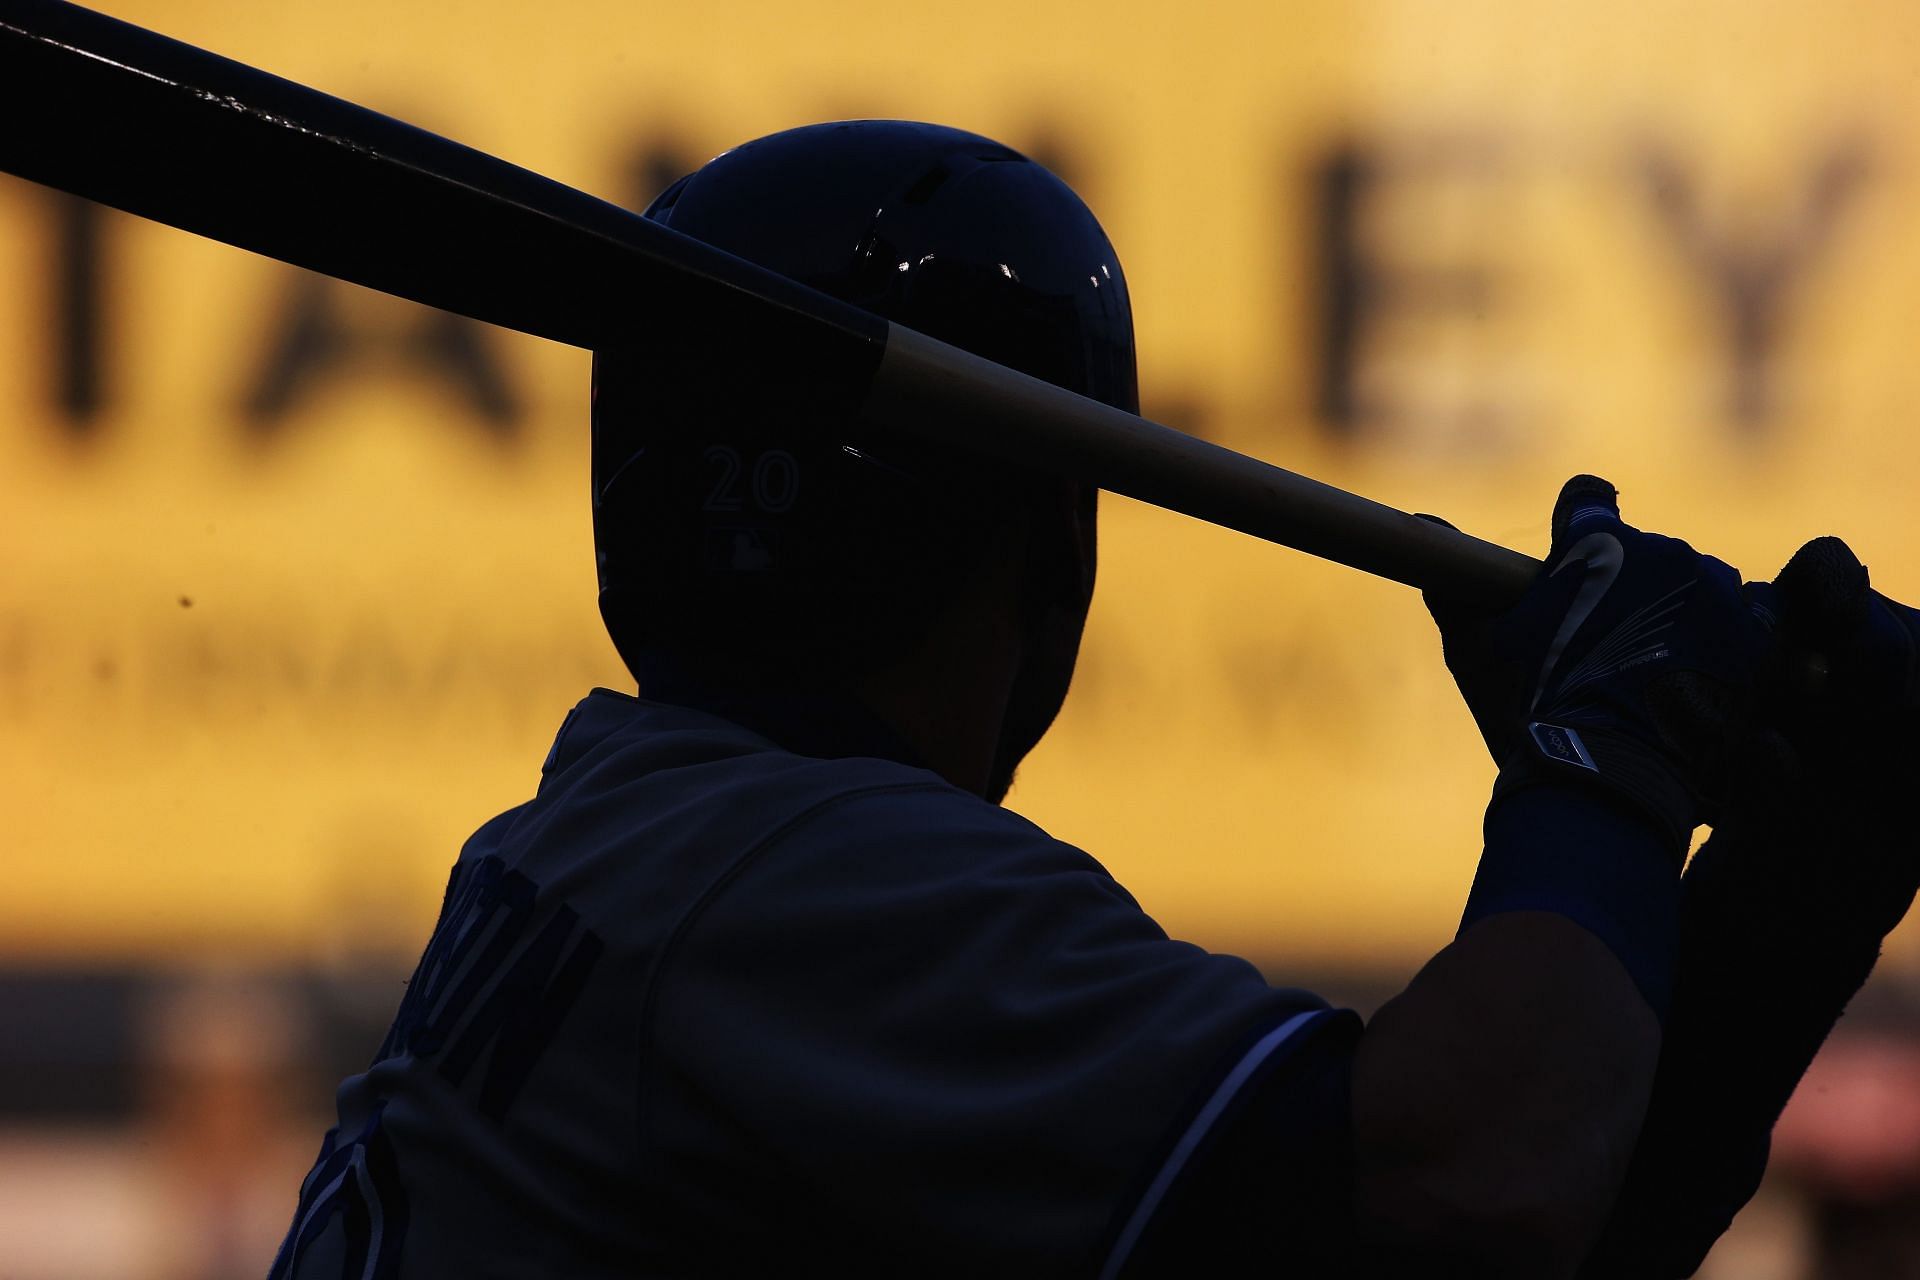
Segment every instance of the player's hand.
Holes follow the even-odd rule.
[[[1824,536],[1802,546],[1773,583],[1752,587],[1756,599],[1778,615],[1778,646],[1762,689],[1763,724],[1790,746],[1795,765],[1789,778],[1762,768],[1739,780],[1729,821],[1776,854],[1771,871],[1783,898],[1795,904],[1796,913],[1822,913],[1824,926],[1877,943],[1903,917],[1920,885],[1920,842],[1910,830],[1910,792],[1920,764],[1911,717],[1920,707],[1920,613],[1872,590],[1868,571],[1843,540]]]
[[[1495,796],[1551,778],[1599,787],[1654,820],[1682,856],[1694,825],[1712,820],[1725,789],[1733,751],[1749,712],[1754,676],[1769,646],[1769,627],[1745,600],[1737,571],[1676,539],[1639,531],[1621,521],[1614,486],[1592,475],[1568,480],[1554,507],[1548,565],[1513,609],[1494,617],[1430,595],[1427,603],[1442,633],[1445,659],[1501,772]]]
[[[1626,1182],[1582,1280],[1633,1280],[1690,1275],[1759,1185],[1767,1163],[1769,1132],[1826,1037],[1873,968],[1883,939],[1907,912],[1920,882],[1920,847],[1907,818],[1912,781],[1920,771],[1920,746],[1912,745],[1911,716],[1920,704],[1920,613],[1872,592],[1866,570],[1843,541],[1823,537],[1803,546],[1774,583],[1749,586],[1750,597],[1778,619],[1777,647],[1759,684],[1758,713],[1731,773],[1724,820],[1687,868],[1682,888],[1673,998],[1653,1092]],[[1808,679],[1815,658],[1825,669],[1824,680]]]

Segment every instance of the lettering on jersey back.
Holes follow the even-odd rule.
[[[435,1060],[436,1072],[457,1089],[481,1066],[477,1109],[491,1119],[502,1119],[582,990],[605,945],[568,904],[540,904],[537,884],[491,855],[454,868],[439,921],[376,1061],[407,1055]]]

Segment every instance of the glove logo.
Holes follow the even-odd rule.
[[[1541,722],[1531,722],[1529,732],[1539,750],[1550,759],[1597,772],[1597,767],[1578,734],[1572,729]]]
[[[1555,576],[1573,564],[1584,564],[1587,575],[1547,649],[1530,707],[1537,707],[1566,648],[1613,586],[1624,564],[1624,548],[1612,533],[1598,532],[1586,536],[1569,548],[1551,572]]]

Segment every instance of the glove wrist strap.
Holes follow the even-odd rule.
[[[1551,782],[1596,790],[1651,821],[1670,847],[1677,867],[1684,860],[1698,816],[1693,797],[1665,759],[1632,737],[1603,728],[1577,727],[1537,721],[1527,724],[1525,741],[1503,766],[1493,792],[1493,804],[1519,790],[1542,783]]]

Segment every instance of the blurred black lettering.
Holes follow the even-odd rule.
[[[636,148],[627,167],[631,206],[634,210],[645,211],[658,196],[681,177],[691,173],[700,166],[691,149],[671,136],[647,140]]]
[[[1736,426],[1749,432],[1762,427],[1773,411],[1768,371],[1779,341],[1791,292],[1806,276],[1813,258],[1831,243],[1841,213],[1855,196],[1868,171],[1867,147],[1856,138],[1835,142],[1814,160],[1792,210],[1775,219],[1770,232],[1756,222],[1718,235],[1701,212],[1697,182],[1672,150],[1656,142],[1643,148],[1639,161],[1660,219],[1673,235],[1684,258],[1706,278],[1723,315],[1731,363],[1728,412]]]
[[[312,272],[296,273],[277,314],[267,325],[269,337],[245,392],[242,408],[251,431],[266,438],[280,434],[295,409],[329,380],[352,376],[371,368],[398,366],[442,381],[458,391],[485,434],[502,441],[515,437],[522,417],[520,398],[508,380],[486,327],[465,317],[371,294]],[[351,291],[364,295],[354,300],[371,304],[350,308],[344,303]]]
[[[1322,342],[1316,375],[1315,404],[1318,416],[1334,436],[1347,439],[1396,415],[1396,408],[1366,394],[1364,374],[1373,341],[1391,315],[1410,310],[1482,314],[1496,289],[1493,274],[1484,264],[1421,263],[1404,254],[1387,254],[1369,229],[1376,209],[1396,186],[1474,175],[1486,169],[1487,149],[1472,139],[1465,145],[1432,144],[1415,150],[1370,139],[1341,139],[1326,151],[1311,171],[1310,272],[1318,281],[1310,294]]]
[[[53,394],[57,411],[69,434],[77,438],[91,436],[110,397],[106,369],[107,335],[107,229],[110,211],[89,200],[63,193],[51,193],[54,211],[56,250],[53,256],[52,300],[55,362]]]

